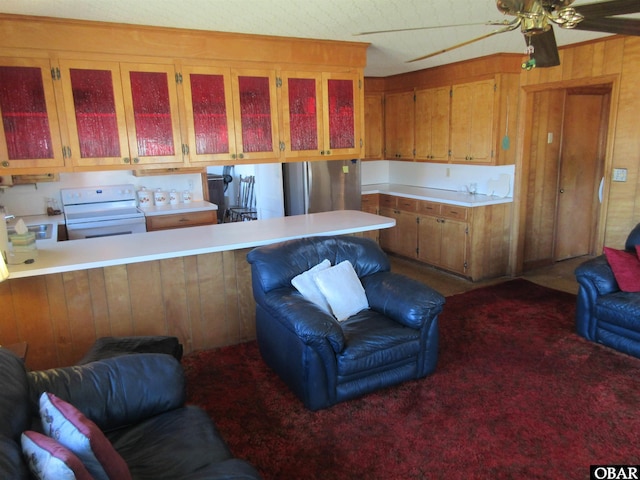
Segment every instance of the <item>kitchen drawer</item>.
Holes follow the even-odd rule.
[[[417,210],[418,200],[409,198],[401,197],[397,197],[397,208],[402,211],[409,212],[416,212]]]
[[[361,198],[361,203],[364,208],[364,206],[371,207],[377,207],[379,202],[379,195],[377,194],[363,194]]]
[[[468,212],[468,208],[453,205],[449,205],[443,204],[441,207],[441,216],[448,218],[462,220],[467,220]]]
[[[419,201],[418,206],[418,213],[423,214],[437,216],[441,214],[442,205],[438,203],[427,201]]]
[[[206,210],[208,211],[193,212],[178,214],[173,214],[150,216],[146,217],[146,221],[147,231],[170,229],[206,225],[217,223],[217,216],[215,210]]]
[[[396,208],[397,206],[398,201],[398,197],[391,195],[389,195],[381,194],[379,198],[379,203],[380,207],[392,208]]]

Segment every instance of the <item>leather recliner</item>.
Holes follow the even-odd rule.
[[[253,293],[256,303],[256,335],[261,354],[267,365],[278,374],[309,410],[318,410],[361,395],[408,380],[424,377],[435,370],[438,353],[438,316],[445,302],[444,297],[427,285],[402,275],[390,272],[390,264],[386,255],[374,241],[365,238],[345,236],[305,238],[257,248],[248,253],[247,260],[251,264]],[[303,297],[290,283],[294,277],[325,260],[335,265],[347,259],[351,262],[364,288],[370,308],[361,311],[342,322]]]
[[[207,413],[198,407],[185,404],[185,381],[181,365],[172,355],[149,353],[123,355],[75,366],[27,372],[23,362],[8,349],[0,348],[0,479],[25,480],[33,478],[23,457],[20,445],[20,435],[26,430],[42,431],[38,404],[41,393],[47,391],[73,405],[101,429],[127,464],[133,479],[176,480],[236,479],[260,479],[259,473],[245,461],[233,457]]]
[[[578,334],[591,341],[599,343],[633,356],[640,358],[640,293],[628,292],[621,291],[605,255],[601,255],[581,264],[575,271],[576,279],[579,285],[576,309],[576,326]],[[636,255],[636,250],[635,246],[640,244],[640,223],[630,233],[625,243],[625,250]]]

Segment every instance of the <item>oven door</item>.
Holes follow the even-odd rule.
[[[137,217],[124,219],[74,223],[66,225],[69,240],[93,238],[146,232],[146,223],[144,217]]]

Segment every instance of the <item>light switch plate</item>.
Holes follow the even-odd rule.
[[[627,180],[627,169],[625,168],[614,168],[613,171],[613,181],[620,182],[626,182]]]

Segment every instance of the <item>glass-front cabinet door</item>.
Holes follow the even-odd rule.
[[[32,59],[0,58],[0,114],[2,121],[0,132],[0,172],[4,169],[44,168],[64,167],[65,158],[57,115],[55,94],[50,63],[48,59]]]
[[[281,97],[283,117],[282,125],[285,156],[290,158],[305,157],[325,157],[359,158],[361,153],[361,125],[359,80],[357,74],[341,73],[299,72],[282,72],[282,88]]]
[[[327,73],[323,75],[323,102],[325,106],[324,122],[325,140],[324,151],[326,155],[335,156],[340,155],[344,156],[348,155],[358,159],[361,155],[361,142],[360,87],[360,81],[357,74],[348,74]]]
[[[283,145],[285,156],[289,158],[317,156],[322,154],[321,150],[324,148],[323,127],[322,88],[322,73],[304,72],[281,72],[281,83],[282,87],[281,98],[283,117],[282,123]]]
[[[163,164],[170,163],[183,164],[183,158],[179,119],[177,90],[175,76],[175,69],[173,65],[139,64],[123,64],[121,70],[130,157],[131,164]]]
[[[115,62],[101,62],[60,60],[60,68],[66,115],[69,132],[70,154],[74,165],[81,166],[119,165],[130,163],[130,158],[119,64]]]
[[[182,71],[190,162],[226,161],[237,155],[233,117],[233,107],[230,69],[224,68],[193,66],[183,66]]]
[[[231,157],[235,160],[248,161],[260,159],[278,159],[280,155],[278,139],[276,97],[276,82],[275,71],[269,70],[234,70],[232,72],[232,81],[236,150],[236,154]]]

